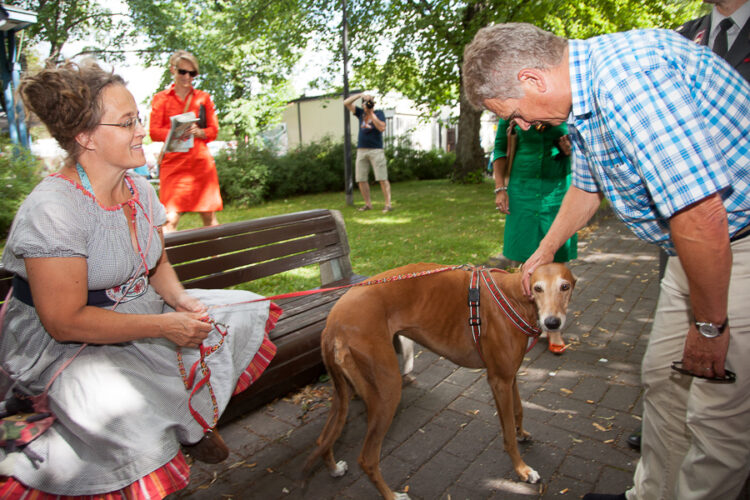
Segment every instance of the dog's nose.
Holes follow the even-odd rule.
[[[549,317],[545,318],[544,323],[545,327],[550,330],[556,330],[561,327],[561,322],[560,318],[552,316],[553,317]]]

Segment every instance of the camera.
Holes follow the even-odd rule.
[[[375,104],[373,100],[371,99],[368,100],[364,102],[364,104],[367,109],[373,109]]]

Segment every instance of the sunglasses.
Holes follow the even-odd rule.
[[[195,77],[198,75],[198,71],[193,70],[189,70],[178,68],[177,67],[177,71],[180,75],[184,75],[188,74],[192,77],[194,78]]]

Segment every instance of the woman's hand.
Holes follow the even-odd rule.
[[[204,313],[186,312],[163,313],[164,326],[163,337],[182,347],[196,348],[200,346],[213,328],[212,324],[205,320],[206,316]]]
[[[192,135],[196,137],[201,139],[205,139],[206,137],[205,131],[197,126],[197,124],[193,123],[189,129],[188,128],[187,134]]]
[[[567,134],[559,137],[558,144],[559,148],[565,156],[570,156],[572,152],[572,147],[569,136]]]
[[[198,299],[183,291],[184,292],[177,296],[174,305],[174,309],[179,312],[186,312],[205,313],[207,307]]]
[[[509,199],[508,194],[506,190],[500,190],[496,195],[495,204],[497,208],[500,212],[505,214],[509,214]]]

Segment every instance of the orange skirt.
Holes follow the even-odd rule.
[[[194,147],[189,152],[179,153],[166,153],[160,168],[160,185],[159,192],[160,200],[168,212],[215,212],[223,209],[217,170],[214,161],[206,144],[202,141],[196,140]]]

